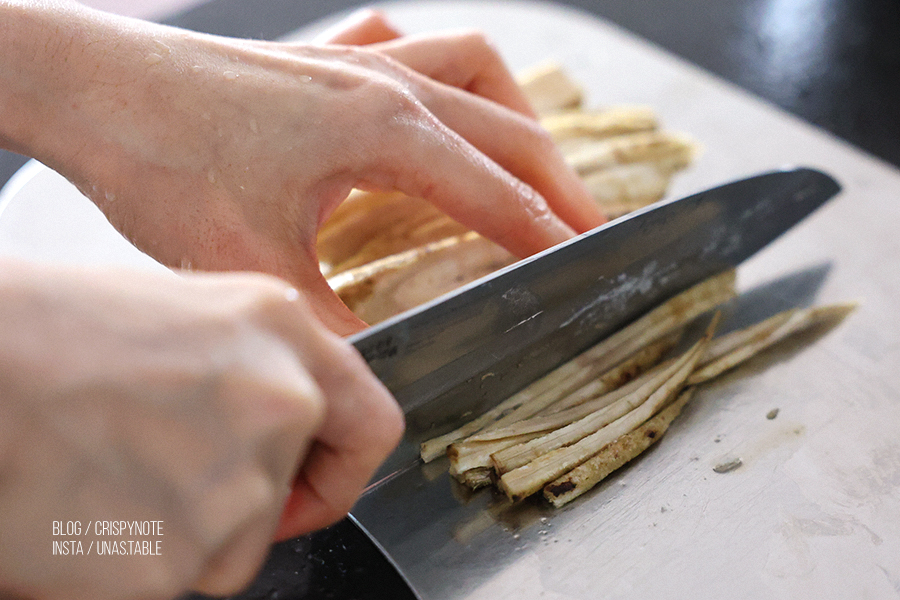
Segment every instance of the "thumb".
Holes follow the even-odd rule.
[[[302,274],[285,277],[302,292],[318,319],[331,331],[345,337],[358,332],[368,327],[367,323],[362,320],[353,313],[330,286],[324,276],[318,269],[318,260],[308,262],[304,261],[303,265],[307,267]],[[307,265],[314,265],[310,269]]]

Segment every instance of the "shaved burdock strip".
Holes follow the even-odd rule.
[[[528,442],[545,435],[569,423],[596,412],[606,404],[610,404],[636,389],[647,380],[647,376],[642,376],[608,394],[567,410],[545,416],[522,420],[496,429],[490,428],[450,445],[447,451],[451,461],[450,471],[453,476],[464,482],[468,481],[468,471],[485,469],[494,470],[494,456],[505,449],[511,447],[515,448],[526,447]]]
[[[577,378],[570,375],[565,385],[561,383],[534,396],[524,395],[526,399],[520,406],[473,436],[473,440],[481,438],[496,439],[495,431],[508,427],[537,415],[549,412],[554,408],[560,406],[560,410],[572,408],[591,399],[621,387],[648,369],[656,365],[664,354],[673,348],[679,339],[679,335],[668,335],[633,354],[614,367],[605,372],[601,372],[611,361],[606,358],[601,362],[597,354],[592,352],[591,357],[596,357],[597,362],[585,364],[584,368]]]
[[[700,343],[694,346],[677,372],[638,407],[594,433],[569,446],[562,447],[542,455],[529,463],[503,474],[499,481],[499,487],[509,498],[516,500],[524,498],[538,491],[546,484],[585,461],[605,446],[637,427],[656,413],[677,394],[703,354],[718,320],[714,319]]]
[[[649,205],[662,199],[668,187],[672,173],[672,166],[660,163],[633,163],[635,164],[619,165],[591,173],[583,177],[584,184],[594,199],[611,220]]]
[[[735,271],[729,270],[699,283],[655,308],[642,317],[525,388],[484,415],[456,430],[423,443],[420,450],[423,461],[428,462],[443,454],[448,446],[491,425],[501,427],[537,413],[589,383],[601,374],[609,371],[655,342],[704,313],[734,297],[735,293]],[[520,411],[515,418],[502,419],[526,404],[528,409]]]
[[[688,384],[695,385],[706,382],[733,368],[766,349],[790,336],[820,324],[841,320],[857,307],[857,303],[843,303],[803,309],[792,309],[778,314],[753,326],[734,332],[714,341],[699,367],[689,378]]]
[[[478,442],[493,441],[530,433],[538,433],[544,431],[552,431],[568,425],[602,409],[604,409],[630,395],[640,394],[641,389],[653,385],[657,387],[669,376],[658,367],[615,389],[583,403],[558,412],[537,415],[500,427],[490,427],[467,438],[465,442]]]
[[[324,223],[317,236],[317,254],[324,275],[329,278],[342,272],[374,261],[453,236],[465,233],[467,229],[449,217],[428,201],[407,196],[397,192],[388,193],[353,190],[349,196]]]
[[[543,490],[544,498],[555,507],[561,507],[589,490],[610,474],[640,454],[661,438],[671,423],[680,413],[684,405],[690,400],[697,385],[708,381],[789,336],[819,325],[839,322],[855,309],[857,303],[842,303],[804,309],[790,309],[749,327],[724,335],[712,341],[698,367],[688,380],[688,386],[676,400],[638,428],[622,436],[582,464],[545,486]]]
[[[658,125],[658,120],[653,110],[647,107],[615,107],[610,109],[569,111],[549,115],[541,119],[541,124],[548,132],[556,143],[578,138],[591,138],[600,139],[656,129]]]
[[[493,484],[493,470],[487,466],[465,470],[458,478],[465,486],[473,490],[489,486]]]
[[[613,167],[630,164],[664,164],[671,173],[689,165],[696,151],[696,145],[682,136],[663,131],[653,130],[617,136],[603,139],[585,138],[576,138],[566,144],[563,150],[565,161],[582,176]]]
[[[570,409],[629,384],[636,378],[643,375],[647,370],[657,365],[662,358],[678,345],[682,337],[683,329],[679,327],[633,355],[628,361],[624,362],[598,379],[590,382],[546,407],[535,415],[541,416],[548,415]]]
[[[473,232],[448,238],[348,270],[329,279],[329,283],[341,299],[360,318],[370,324],[375,324],[406,310],[413,308],[495,271],[514,262],[515,258],[505,249]]]
[[[540,457],[559,448],[570,445],[596,432],[636,409],[646,402],[659,390],[668,384],[672,390],[679,389],[701,356],[702,348],[709,340],[704,339],[669,365],[647,374],[635,389],[612,402],[579,418],[560,425],[539,438],[501,450],[492,454],[492,460],[496,471],[501,475],[523,466]],[[566,416],[568,412],[558,413],[555,417],[561,422],[560,416]],[[684,377],[677,380],[681,373]]]
[[[492,440],[480,442],[458,442],[450,445],[447,449],[447,455],[450,460],[449,473],[460,480],[465,472],[474,469],[491,467],[491,455],[507,447],[523,443],[540,436],[542,432],[533,432],[515,436],[511,436],[497,440]]]
[[[638,456],[661,438],[671,423],[680,413],[685,404],[692,398],[695,388],[689,386],[679,395],[677,399],[651,418],[635,429],[621,436],[579,466],[544,486],[543,497],[555,507],[561,507],[593,488],[610,474]]]
[[[558,64],[549,61],[535,66],[517,75],[517,83],[529,102],[533,110],[538,114],[554,112],[567,109],[579,108],[583,100],[583,90]]]
[[[534,414],[533,409],[523,405],[527,398],[521,395],[513,395],[479,417],[448,433],[425,441],[421,444],[420,455],[423,461],[427,463],[445,454],[448,447],[455,442],[464,440],[485,429],[492,429],[503,417],[526,414],[529,416]],[[601,395],[603,391],[617,388],[658,362],[659,358],[677,342],[677,336],[671,336],[652,344],[621,363],[589,384],[592,392],[597,391],[595,395]],[[525,416],[513,419],[517,421],[525,418]],[[505,419],[502,423],[508,423],[510,419]],[[526,408],[521,412],[515,412],[522,408]]]

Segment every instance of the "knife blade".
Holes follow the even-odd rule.
[[[461,542],[449,533],[488,508],[485,499],[463,505],[452,496],[446,474],[433,478],[418,460],[418,446],[423,440],[457,427],[464,418],[487,409],[625,325],[659,303],[702,280],[737,265],[760,250],[839,192],[841,187],[831,176],[810,168],[794,168],[761,174],[676,200],[661,202],[630,214],[491,275],[450,294],[353,336],[350,340],[402,406],[407,420],[407,434],[352,511],[351,518],[369,535],[422,598],[466,598],[466,589],[452,573],[435,578],[435,572],[448,559],[477,570],[478,552],[468,548],[466,558],[460,553]]]
[[[453,416],[488,407],[602,339],[659,303],[702,280],[741,263],[838,193],[841,186],[830,176],[814,169],[799,168],[766,173],[640,210],[502,270],[428,304],[398,316],[349,338],[373,371],[395,396],[408,418],[428,413],[423,426],[429,429]]]

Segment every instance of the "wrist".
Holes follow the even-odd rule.
[[[78,179],[79,157],[92,152],[92,146],[101,141],[100,131],[107,116],[115,110],[115,104],[124,105],[128,102],[125,84],[134,77],[127,60],[131,53],[132,28],[140,28],[139,22],[99,12],[66,0],[0,0],[0,147],[33,157],[56,169],[71,179]]]
[[[64,71],[68,63],[73,37],[66,14],[73,9],[67,4],[51,4],[43,2],[25,2],[18,0],[1,0],[0,5],[0,146],[34,157],[42,152],[41,129],[51,126],[60,99],[66,96]]]

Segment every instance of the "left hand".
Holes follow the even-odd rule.
[[[215,37],[111,16],[65,5],[47,17],[69,40],[51,47],[38,37],[33,52],[53,51],[66,66],[51,73],[28,73],[33,86],[45,86],[44,103],[58,108],[42,116],[50,122],[27,124],[37,132],[26,149],[73,181],[135,245],[166,265],[207,270],[255,270],[280,276],[305,291],[317,315],[332,329],[344,335],[365,327],[337,298],[319,271],[315,245],[318,228],[353,187],[395,190],[430,200],[452,217],[522,256],[533,254],[603,222],[602,214],[538,122],[496,52],[477,34],[408,37],[386,40],[393,30],[386,23],[375,36],[371,17],[342,30],[335,38],[353,42],[382,40],[366,46],[275,43]]]

